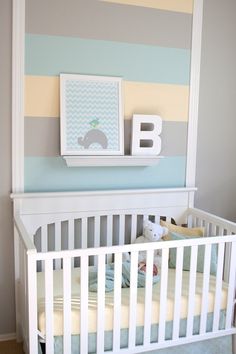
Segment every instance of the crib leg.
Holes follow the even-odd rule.
[[[234,335],[236,334],[232,335],[232,354],[236,354],[236,335]]]

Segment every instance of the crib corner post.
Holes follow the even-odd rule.
[[[28,350],[29,354],[37,354],[38,352],[38,343],[37,320],[37,290],[36,265],[37,263],[35,255],[36,255],[36,252],[30,252],[27,256],[27,264],[28,286],[28,336],[29,340],[28,345]]]
[[[17,229],[14,224],[14,249],[15,269],[15,298],[16,318],[16,338],[17,342],[21,342],[22,341],[22,337],[20,321],[20,314],[19,295],[19,281],[20,274],[19,276],[20,270],[19,272],[20,267],[19,262],[19,237]]]

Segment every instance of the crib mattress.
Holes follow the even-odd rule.
[[[55,270],[53,286],[54,292],[54,336],[63,336],[63,274],[62,270]],[[72,332],[73,335],[80,334],[80,269],[76,268],[72,270],[72,282],[71,289],[72,297],[71,302]],[[44,273],[40,271],[37,275],[38,301],[38,328],[42,335],[45,335],[45,326]],[[173,321],[174,303],[175,275],[175,269],[169,269],[168,274],[168,288],[166,312],[166,321]],[[89,315],[88,328],[89,333],[94,333],[98,330],[96,329],[97,317],[97,293],[89,292],[88,317]],[[129,302],[130,288],[122,288],[121,295],[121,329],[129,328]],[[114,292],[108,292],[105,297],[105,311],[104,320],[105,330],[109,331],[113,329],[113,303]],[[181,319],[187,318],[189,283],[189,271],[183,271],[182,293],[181,300]],[[137,326],[143,326],[144,322],[145,296],[145,288],[138,288],[137,295]],[[152,308],[152,324],[158,324],[159,315],[160,283],[153,285]],[[201,307],[202,293],[203,273],[197,273],[196,280],[195,305],[194,315],[197,316],[201,314]],[[215,276],[210,276],[208,299],[208,313],[213,312],[215,297]],[[223,282],[221,298],[221,309],[225,310],[227,302],[227,284]]]

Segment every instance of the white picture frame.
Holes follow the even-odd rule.
[[[124,155],[124,128],[123,107],[122,78],[116,77],[112,77],[72,74],[60,74],[60,127],[61,149],[61,156],[72,155],[76,156],[83,155]]]

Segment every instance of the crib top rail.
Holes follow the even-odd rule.
[[[97,215],[108,215],[109,213],[114,215],[138,213],[145,214],[145,209],[147,214],[154,210],[161,215],[166,215],[171,214],[179,216],[185,212],[188,207],[193,207],[193,199],[196,188],[172,188],[168,189],[151,189],[129,190],[96,191],[84,192],[71,192],[49,193],[29,193],[11,194],[14,201],[14,215],[20,215],[23,222],[26,228],[30,234],[34,234],[39,226],[58,221],[67,220],[77,217],[76,215],[87,217]]]
[[[228,231],[227,232],[227,234],[235,233],[236,235],[236,223],[233,222],[223,218],[216,216],[215,215],[208,212],[206,212],[196,208],[189,208],[187,214],[203,220],[205,220],[209,223],[216,224],[224,230]]]
[[[107,246],[92,248],[81,249],[67,250],[55,251],[33,254],[32,253],[32,257],[37,260],[55,259],[68,258],[72,258],[84,256],[89,257],[89,256],[100,255],[115,254],[127,252],[133,252],[153,250],[163,249],[178,248],[182,248],[190,246],[194,246],[209,245],[225,243],[224,244],[236,242],[236,235],[225,235],[227,236],[203,237],[181,240],[159,241],[161,242],[149,243],[131,244],[111,246]]]

